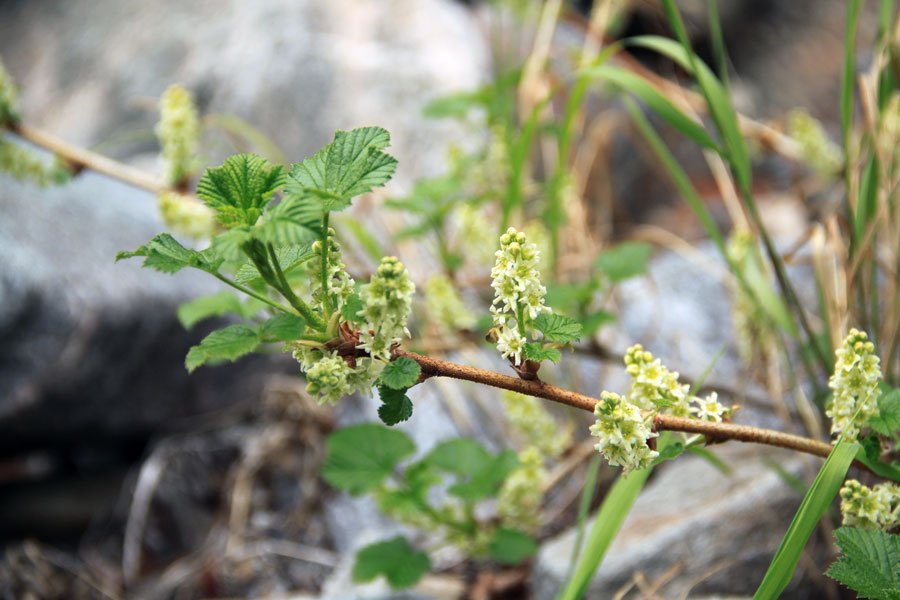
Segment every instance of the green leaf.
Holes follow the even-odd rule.
[[[890,534],[880,531],[846,527],[835,529],[835,536],[843,554],[836,561],[825,574],[857,592],[860,598],[867,598],[883,600],[892,599],[900,599],[900,535]]]
[[[860,441],[863,450],[869,461],[878,461],[882,452],[882,448],[881,443],[877,435],[873,433],[871,433]]]
[[[359,583],[370,581],[380,575],[384,575],[391,587],[396,589],[407,588],[415,584],[431,567],[429,557],[424,553],[413,550],[406,539],[401,535],[390,540],[368,546],[358,552],[352,573],[353,581]]]
[[[534,321],[534,327],[544,335],[544,339],[555,342],[574,342],[580,339],[582,331],[582,325],[575,320],[558,314],[541,313]]]
[[[663,448],[659,450],[659,455],[653,460],[652,465],[656,465],[663,461],[675,459],[683,453],[685,449],[684,443],[680,442],[673,442],[668,444]]]
[[[411,401],[406,394],[406,389],[394,389],[384,386],[378,386],[379,394],[383,404],[379,407],[378,412],[379,416],[385,425],[392,426],[400,422],[408,420],[411,416],[413,411],[413,406]]]
[[[345,301],[341,309],[341,316],[344,321],[355,323],[365,323],[366,319],[359,314],[365,306],[359,295],[354,292]]]
[[[264,213],[262,221],[257,228],[254,228],[254,237],[267,244],[271,243],[276,246],[305,243],[320,237],[321,227],[319,219],[310,221],[308,212],[303,203],[291,198],[286,198],[276,205],[268,208]]]
[[[497,457],[492,456],[473,473],[467,480],[454,484],[448,488],[448,493],[470,502],[476,502],[492,496],[496,494],[500,485],[513,470],[517,467],[519,463],[515,453],[508,449],[504,449]]]
[[[680,132],[700,145],[718,152],[718,146],[706,131],[702,125],[677,108],[658,88],[645,78],[619,67],[604,65],[586,69],[583,73],[586,77],[604,80],[639,97],[654,111]]]
[[[791,579],[805,545],[817,523],[837,494],[846,476],[847,471],[860,448],[858,444],[845,442],[842,437],[831,452],[811,485],[765,575],[754,596],[754,600],[774,600],[778,598]]]
[[[222,262],[210,248],[201,252],[184,247],[168,233],[163,233],[156,236],[145,245],[140,247],[133,252],[121,251],[116,255],[116,261],[134,257],[145,257],[142,266],[166,273],[173,274],[186,267],[192,267],[212,273],[216,272]]]
[[[880,396],[878,400],[879,416],[869,419],[869,424],[873,430],[883,435],[891,437],[895,439],[900,438],[900,389],[895,389]]]
[[[198,322],[207,318],[227,314],[234,314],[243,315],[244,311],[239,298],[233,293],[225,289],[216,294],[201,297],[184,303],[179,306],[176,313],[178,319],[185,329],[189,330]]]
[[[616,317],[613,313],[600,309],[601,310],[594,311],[580,318],[579,321],[582,325],[584,335],[590,336],[598,330],[604,324],[616,321]]]
[[[307,261],[314,256],[311,243],[303,244],[292,244],[279,247],[276,248],[276,254],[283,273],[287,274]],[[263,281],[256,267],[252,262],[248,262],[240,267],[235,274],[235,281],[240,284],[252,287]]]
[[[304,319],[298,315],[286,313],[279,313],[262,324],[260,328],[260,332],[265,342],[274,341],[281,341],[286,342],[299,339],[305,331],[306,324]]]
[[[364,127],[347,132],[338,130],[333,141],[313,156],[294,166],[289,176],[286,193],[308,208],[312,206],[317,207],[320,213],[341,210],[350,205],[350,199],[385,184],[392,176],[398,160],[381,150],[390,144],[389,132],[379,127]]]
[[[527,359],[538,361],[548,359],[555,363],[559,361],[561,357],[559,350],[552,348],[544,348],[541,343],[532,343],[528,342],[525,347],[525,354]]]
[[[243,325],[232,325],[221,329],[214,331],[204,338],[199,345],[194,346],[189,350],[185,362],[187,369],[191,372],[208,361],[214,359],[224,359],[232,361],[255,350],[260,341],[258,331]]]
[[[415,451],[415,445],[409,437],[401,431],[389,429],[383,426],[371,423],[348,427],[331,434],[327,440],[328,454],[322,469],[322,476],[328,483],[353,495],[358,496],[378,486],[391,472],[395,465]]]
[[[417,383],[421,372],[421,368],[417,362],[406,356],[401,356],[390,362],[384,369],[381,374],[380,379],[381,384],[389,388],[397,390],[405,390]]]
[[[197,194],[208,206],[216,211],[218,220],[228,228],[239,224],[254,225],[274,192],[284,186],[285,180],[282,166],[271,166],[264,158],[251,154],[240,154],[228,157],[220,167],[207,169],[198,183]]]
[[[460,475],[471,475],[476,473],[494,457],[482,446],[470,438],[455,438],[439,444],[429,453],[425,460],[437,467],[448,472]]]
[[[652,255],[653,248],[650,244],[642,242],[624,242],[600,253],[594,261],[594,266],[599,269],[614,283],[646,273],[648,259]]]
[[[487,546],[490,557],[502,564],[509,565],[517,565],[527,558],[534,555],[537,550],[537,542],[531,537],[518,531],[504,528],[499,528]]]

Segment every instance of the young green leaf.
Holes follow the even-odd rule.
[[[163,233],[156,236],[145,245],[140,247],[133,252],[121,251],[116,255],[116,261],[134,257],[145,257],[142,266],[166,273],[173,274],[186,267],[192,267],[212,273],[216,272],[222,261],[211,248],[200,252],[184,247],[168,233]]]
[[[329,453],[322,468],[322,476],[330,484],[346,491],[352,495],[358,496],[376,487],[389,475],[396,464],[415,451],[415,445],[409,437],[401,431],[389,429],[383,426],[371,423],[348,427],[338,431],[329,436],[327,443]]]
[[[429,453],[425,460],[442,470],[461,475],[473,475],[494,457],[482,446],[470,438],[455,438],[439,444]]]
[[[313,156],[294,166],[289,176],[286,190],[289,198],[308,208],[313,205],[318,208],[319,214],[330,211],[339,211],[349,206],[352,198],[385,184],[392,176],[398,160],[381,150],[390,144],[389,132],[379,127],[364,127],[347,132],[338,130],[333,141]]]
[[[557,350],[553,348],[544,348],[542,344],[528,342],[525,347],[525,354],[527,359],[536,361],[549,360],[556,364],[561,358],[561,353]]]
[[[358,314],[363,310],[365,306],[359,295],[354,292],[345,300],[344,304],[341,308],[341,316],[344,321],[355,323],[365,323],[366,319]]]
[[[384,369],[381,374],[380,380],[382,385],[397,390],[405,390],[417,383],[421,372],[421,368],[419,364],[410,358],[405,356],[401,356],[390,362]]]
[[[537,542],[531,537],[518,531],[504,528],[499,528],[487,546],[490,557],[502,564],[509,565],[517,565],[527,558],[534,555],[537,549]]]
[[[397,589],[406,588],[415,584],[430,568],[430,560],[425,553],[413,550],[406,539],[401,535],[390,540],[368,546],[358,552],[352,572],[353,581],[359,583],[370,581],[380,575],[384,575],[391,587]]]
[[[280,313],[265,321],[260,327],[260,333],[262,337],[262,341],[268,342],[273,341],[281,341],[286,342],[296,340],[304,333],[306,325],[305,321],[301,316],[287,313]]]
[[[835,537],[843,553],[825,574],[857,592],[859,598],[868,598],[878,600],[900,600],[900,535],[890,534],[880,531],[846,527],[835,529]]]
[[[204,338],[199,345],[194,346],[189,350],[185,362],[187,369],[191,372],[208,361],[216,359],[224,359],[232,361],[255,350],[260,342],[259,333],[254,329],[241,325],[233,325],[214,331]]]
[[[264,158],[251,154],[240,154],[228,157],[220,167],[207,169],[198,183],[197,194],[208,206],[216,211],[218,220],[228,228],[239,224],[254,225],[274,192],[284,186],[285,179],[282,166],[271,166]]]
[[[651,245],[643,242],[623,242],[600,253],[594,261],[594,266],[602,271],[611,282],[616,283],[623,280],[646,273],[647,263],[653,249]]]
[[[238,297],[230,291],[222,290],[216,294],[201,297],[181,304],[176,311],[176,316],[185,329],[189,330],[199,321],[215,316],[221,316],[225,314],[243,314],[243,307]]]
[[[545,340],[556,342],[574,342],[580,339],[582,331],[582,325],[575,320],[558,314],[546,313],[541,313],[534,321],[534,327],[539,331],[543,333]]]
[[[503,481],[519,464],[516,454],[507,448],[496,456],[491,456],[483,463],[465,480],[448,487],[448,493],[467,501],[476,502],[495,495]]]
[[[379,394],[383,404],[379,407],[378,412],[379,416],[385,425],[392,426],[400,422],[408,420],[411,416],[413,411],[413,406],[411,401],[406,394],[406,389],[394,389],[384,386],[378,386]]]
[[[900,389],[895,389],[882,395],[878,400],[879,415],[870,419],[869,424],[873,430],[883,435],[892,437],[896,440],[900,435]]]
[[[276,255],[283,272],[286,275],[314,256],[311,243],[305,243],[303,244],[291,244],[282,246],[276,248]],[[240,284],[252,287],[263,281],[256,267],[252,262],[248,262],[240,267],[235,274],[235,281]]]

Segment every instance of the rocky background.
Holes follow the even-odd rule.
[[[187,272],[172,277],[140,269],[136,261],[113,264],[116,251],[135,248],[162,230],[152,195],[87,172],[64,187],[38,191],[4,179],[0,184],[0,544],[0,597],[7,598],[113,598],[124,585],[130,598],[319,597],[337,598],[454,597],[462,593],[458,578],[428,577],[415,592],[392,594],[383,584],[355,587],[348,578],[355,548],[388,536],[397,526],[377,513],[371,502],[338,495],[317,478],[324,438],[333,426],[376,418],[371,401],[350,398],[334,409],[307,401],[294,363],[283,357],[256,357],[186,376],[182,357],[212,326],[185,332],[173,315],[180,302],[218,289],[215,281]],[[238,114],[270,137],[295,162],[329,142],[335,129],[377,124],[388,128],[400,167],[387,193],[402,193],[418,178],[442,172],[447,145],[473,135],[447,122],[425,120],[420,110],[430,99],[489,81],[495,65],[486,29],[486,6],[445,0],[216,1],[8,0],[0,4],[0,55],[20,86],[25,121],[149,171],[157,171],[154,101],[170,83],[181,82],[197,96],[201,112]],[[720,451],[734,471],[727,477],[696,457],[667,464],[642,495],[591,588],[591,597],[608,598],[630,582],[643,596],[672,598],[752,593],[801,498],[760,460],[764,454],[801,479],[815,472],[817,463],[783,453],[732,446]],[[764,118],[800,105],[834,125],[842,48],[843,2],[723,2],[722,13],[742,111]],[[675,255],[660,251],[646,280],[631,282],[619,291],[620,322],[603,340],[617,349],[641,340],[674,369],[696,377],[719,350],[731,330],[728,294],[710,271]],[[480,425],[477,410],[498,406],[491,392],[443,383],[414,390],[416,417],[404,426],[425,453],[437,440],[471,434],[496,448],[503,431]],[[565,578],[575,534],[561,528],[531,565],[529,583],[508,597],[551,598]],[[735,349],[730,347],[711,378],[741,392],[745,421],[778,427],[761,391],[745,384]],[[646,166],[623,158],[615,184],[651,208],[672,202],[672,190],[648,180]],[[584,359],[580,366],[585,389],[625,387],[620,366]],[[653,2],[641,2],[632,11],[626,33],[663,32],[664,20]],[[813,567],[796,578],[791,598],[820,598],[835,591]],[[683,1],[701,51],[707,43],[703,2]],[[373,232],[395,229],[389,215],[367,212]],[[212,164],[233,151],[224,138],[212,141]],[[826,565],[828,547],[818,543],[813,564]],[[872,19],[863,20],[860,47],[871,37]],[[470,362],[499,361],[487,355],[459,358]],[[573,16],[567,34],[577,35],[579,20]]]

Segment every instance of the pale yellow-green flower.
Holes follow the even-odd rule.
[[[470,329],[474,326],[476,321],[472,312],[467,308],[450,279],[445,274],[435,274],[426,281],[424,289],[426,304],[429,316],[440,326],[441,330],[445,334],[454,331]]]
[[[196,200],[177,192],[166,192],[158,195],[158,207],[162,221],[173,231],[195,239],[206,239],[215,235],[217,228],[214,211],[204,204]]]
[[[853,479],[846,481],[840,491],[843,525],[859,527],[864,529],[888,531],[900,525],[900,486],[893,482],[885,482],[870,488]]]
[[[647,442],[650,438],[657,437],[657,433],[652,432],[653,414],[642,415],[640,409],[618,394],[604,391],[594,410],[597,420],[590,428],[591,435],[600,438],[595,448],[606,457],[611,466],[623,466],[623,476],[633,470],[647,468],[659,454],[650,448]]]
[[[504,390],[501,395],[502,402],[506,416],[515,429],[520,432],[526,447],[533,447],[540,451],[547,460],[556,460],[569,445],[571,441],[572,432],[570,428],[564,427],[553,417],[545,407],[543,401],[533,397],[518,393]]]
[[[852,328],[840,348],[836,350],[836,360],[834,372],[828,381],[833,395],[826,408],[826,415],[832,418],[832,434],[843,432],[853,440],[857,437],[861,429],[867,426],[869,419],[879,414],[877,399],[879,395],[878,385],[882,378],[879,358],[875,353],[874,344],[868,339],[867,333]],[[850,424],[855,414],[857,418]]]
[[[820,121],[811,116],[807,111],[800,109],[795,109],[788,114],[788,136],[794,139],[800,147],[800,152],[804,162],[817,172],[827,176],[832,176],[840,170],[843,162],[843,155],[840,147],[831,140]]]
[[[366,350],[373,358],[390,359],[390,347],[401,340],[402,335],[410,336],[407,324],[410,313],[415,287],[406,268],[397,257],[383,257],[381,263],[368,284],[362,286],[359,294],[364,306],[358,315],[368,320],[368,329],[364,328],[360,335],[360,348]]]
[[[169,87],[160,98],[160,119],[155,129],[161,148],[161,156],[165,166],[164,178],[169,185],[180,185],[191,174],[198,164],[198,159],[196,155],[197,143],[200,127],[197,113],[192,96],[184,87],[176,84]]]
[[[503,526],[528,531],[534,530],[538,524],[539,509],[544,497],[542,486],[547,474],[544,464],[543,454],[536,447],[529,447],[518,453],[519,465],[504,481],[498,495],[497,512]]]
[[[38,156],[24,147],[0,138],[0,173],[4,173],[17,180],[41,187],[45,187],[52,184],[60,184],[65,182],[70,176],[69,172],[60,165],[48,165]]]

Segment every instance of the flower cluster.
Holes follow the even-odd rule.
[[[538,448],[531,446],[518,453],[519,465],[504,481],[499,492],[498,499],[497,512],[503,526],[527,531],[534,530],[538,524],[539,509],[544,497],[542,486],[547,476],[547,472],[544,466],[544,456]]]
[[[366,350],[374,358],[389,360],[391,346],[400,341],[402,333],[409,336],[407,321],[411,311],[412,297],[415,291],[415,287],[405,266],[395,257],[383,257],[380,265],[368,284],[361,287],[360,296],[365,306],[358,314],[369,322],[369,330],[361,332],[359,348]]]
[[[163,222],[174,231],[195,239],[204,239],[209,238],[215,234],[217,229],[214,211],[204,204],[177,192],[166,192],[158,195],[158,208]]]
[[[796,108],[788,116],[788,135],[796,141],[800,148],[800,152],[804,162],[817,172],[827,176],[833,175],[841,169],[843,158],[841,150],[829,137],[822,124],[807,112]]]
[[[846,481],[840,491],[841,503],[840,507],[843,515],[843,526],[853,526],[873,530],[877,529],[887,531],[900,526],[900,485],[892,482],[882,483],[870,488],[853,479]]]
[[[618,394],[604,391],[594,410],[597,420],[590,428],[591,435],[600,438],[595,448],[604,455],[612,466],[622,466],[624,476],[632,470],[646,468],[659,454],[648,447],[647,440],[658,435],[651,430],[653,415],[649,413],[644,417],[639,408]]]
[[[5,173],[18,180],[42,187],[54,184],[65,183],[71,175],[69,171],[60,164],[54,165],[48,165],[36,155],[22,146],[0,138],[0,173]]]
[[[314,362],[306,372],[307,392],[318,396],[322,402],[334,403],[341,398],[353,392],[354,388],[349,379],[352,370],[342,357],[333,352],[324,354],[321,358]]]
[[[329,228],[326,237],[326,242],[328,249],[326,261],[325,278],[327,286],[327,292],[322,291],[322,279],[318,270],[312,278],[310,288],[313,299],[320,307],[324,308],[326,304],[325,293],[327,293],[330,306],[339,311],[347,299],[354,292],[354,281],[346,271],[346,267],[342,260],[342,253],[341,248],[335,237],[335,232],[334,228]],[[320,266],[323,247],[322,241],[318,240],[312,246],[315,257],[314,263]]]
[[[542,312],[551,312],[544,300],[546,289],[541,282],[540,273],[537,267],[540,252],[534,244],[528,242],[525,234],[511,227],[500,238],[500,249],[495,252],[495,264],[491,272],[493,279],[491,286],[495,289],[495,298],[491,307],[494,323],[498,330],[498,338],[497,345],[504,358],[511,357],[517,365],[522,363],[526,340],[525,334],[527,326]]]
[[[475,319],[472,312],[466,307],[449,278],[442,274],[435,274],[426,281],[424,289],[428,313],[439,325],[443,333],[467,329],[471,329],[475,324]]]
[[[545,407],[543,402],[534,397],[508,391],[504,391],[501,396],[504,409],[507,417],[514,428],[521,432],[526,446],[536,448],[546,459],[553,460],[559,457],[570,444],[572,434],[571,429],[562,427],[550,414]]]
[[[466,257],[478,265],[488,265],[494,255],[494,247],[491,241],[496,235],[494,227],[483,209],[470,203],[464,203],[454,212],[459,246],[465,249]]]
[[[632,389],[628,399],[641,410],[657,412],[670,407],[672,415],[686,417],[691,413],[688,397],[689,385],[679,384],[677,372],[671,372],[638,343],[627,350],[624,361],[626,365],[626,371],[632,379]]]
[[[197,165],[196,149],[199,130],[199,120],[192,96],[185,88],[177,84],[169,87],[160,98],[160,120],[155,129],[161,148],[161,156],[165,166],[165,179],[171,186],[181,185]]]
[[[829,378],[829,386],[834,394],[826,409],[826,415],[832,418],[831,434],[842,433],[855,439],[861,429],[868,424],[869,419],[879,414],[877,401],[878,395],[878,385],[882,377],[879,358],[875,353],[874,344],[868,340],[867,334],[854,328],[850,330],[842,345],[835,353],[837,358],[833,375]]]

